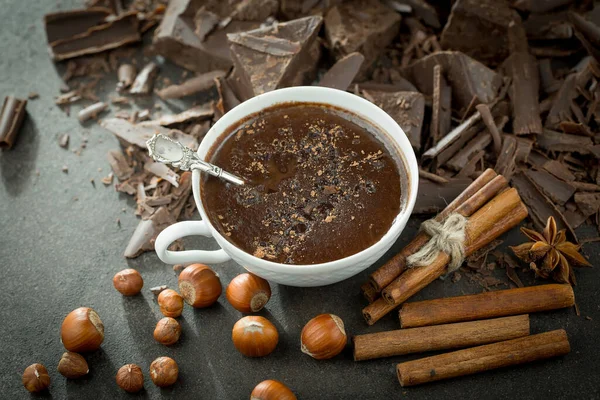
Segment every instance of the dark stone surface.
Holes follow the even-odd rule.
[[[118,146],[116,138],[93,123],[81,127],[75,116],[81,105],[73,106],[70,118],[52,103],[59,90],[59,74],[47,54],[41,16],[46,12],[74,7],[75,1],[13,1],[3,4],[0,53],[0,93],[26,97],[30,91],[40,92],[40,99],[29,101],[24,129],[13,150],[0,153],[0,317],[0,399],[30,398],[21,384],[21,373],[26,366],[37,361],[46,364],[52,379],[50,392],[41,397],[64,399],[160,398],[247,399],[254,385],[266,378],[280,379],[292,388],[300,399],[369,399],[400,398],[419,399],[462,398],[592,399],[600,397],[599,361],[600,281],[600,243],[585,245],[584,250],[596,268],[576,271],[579,284],[575,289],[581,317],[571,309],[532,315],[532,333],[565,327],[573,349],[569,355],[548,361],[411,388],[401,388],[395,376],[395,363],[423,355],[385,359],[359,363],[353,362],[350,346],[343,354],[330,361],[314,361],[299,351],[299,334],[304,324],[318,313],[335,313],[345,321],[350,335],[399,328],[396,312],[368,329],[359,312],[364,303],[358,288],[374,267],[345,282],[323,288],[296,288],[273,285],[273,298],[261,314],[273,321],[280,331],[280,342],[275,352],[264,359],[246,359],[235,350],[230,339],[231,328],[240,315],[221,297],[217,306],[200,311],[186,307],[181,320],[183,331],[181,342],[167,349],[151,338],[155,322],[162,316],[148,288],[161,284],[176,285],[176,275],[152,253],[128,262],[121,255],[137,223],[131,200],[98,182],[109,170],[105,152]],[[63,350],[59,335],[61,321],[68,312],[79,306],[91,306],[99,313],[106,327],[106,339],[100,351],[86,355],[91,370],[89,376],[79,381],[67,381],[55,370]],[[157,389],[148,378],[150,361],[165,354],[177,360],[181,370],[179,382],[170,389]],[[146,281],[142,295],[125,299],[112,288],[111,276],[128,265],[139,270]],[[114,379],[117,369],[125,363],[138,363],[145,372],[145,390],[137,396],[127,395],[116,386]],[[483,289],[463,276],[461,282],[436,281],[415,298],[424,299],[479,292]],[[77,148],[84,136],[90,140],[80,157],[58,146],[57,137],[66,131],[71,135],[70,149]],[[231,263],[216,266],[224,285],[243,269]],[[420,221],[414,218],[394,248],[395,252],[412,237]],[[188,247],[215,247],[210,239],[189,240]],[[504,244],[517,244],[524,239],[514,230]],[[579,236],[595,236],[598,232],[589,228]],[[531,273],[519,273],[523,281],[531,283]],[[115,80],[113,75],[105,86],[112,91]],[[68,175],[60,171],[63,164],[69,167]],[[90,178],[96,179],[96,189],[90,183]],[[507,281],[501,269],[497,274]]]

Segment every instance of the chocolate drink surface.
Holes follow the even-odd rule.
[[[378,138],[386,137],[376,127],[352,114],[329,106],[313,103],[287,103],[269,108],[251,116],[229,128],[208,153],[205,159],[246,180],[243,186],[232,185],[206,175],[202,178],[201,193],[203,205],[213,226],[237,247],[257,257],[274,262],[290,264],[316,264],[340,259],[362,251],[377,242],[389,229],[401,209],[405,193],[401,193],[401,188],[408,188],[408,177],[402,164]]]

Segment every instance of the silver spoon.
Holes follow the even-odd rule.
[[[156,134],[146,142],[150,155],[154,160],[165,164],[169,164],[182,170],[187,170],[196,169],[237,185],[244,185],[244,181],[240,178],[228,172],[217,166],[200,159],[198,155],[189,148],[178,142],[162,134]]]

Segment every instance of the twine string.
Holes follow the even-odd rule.
[[[421,224],[421,230],[428,234],[432,238],[420,250],[407,258],[407,264],[410,268],[415,267],[424,266],[432,264],[440,252],[444,252],[450,256],[450,261],[447,272],[450,273],[458,269],[463,263],[465,256],[464,241],[465,243],[465,230],[467,223],[467,218],[459,214],[455,213],[448,216],[444,221],[439,222],[434,219],[429,219]]]

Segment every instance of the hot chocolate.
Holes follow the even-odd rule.
[[[245,179],[246,185],[236,186],[207,175],[202,177],[201,191],[202,201],[211,223],[219,232],[236,246],[254,256],[278,263],[295,264],[316,264],[340,259],[362,251],[377,242],[389,229],[404,203],[403,189],[408,188],[407,173],[400,159],[385,143],[385,134],[373,125],[345,111],[316,103],[286,103],[265,110],[249,117],[229,128],[207,155],[207,160]]]

